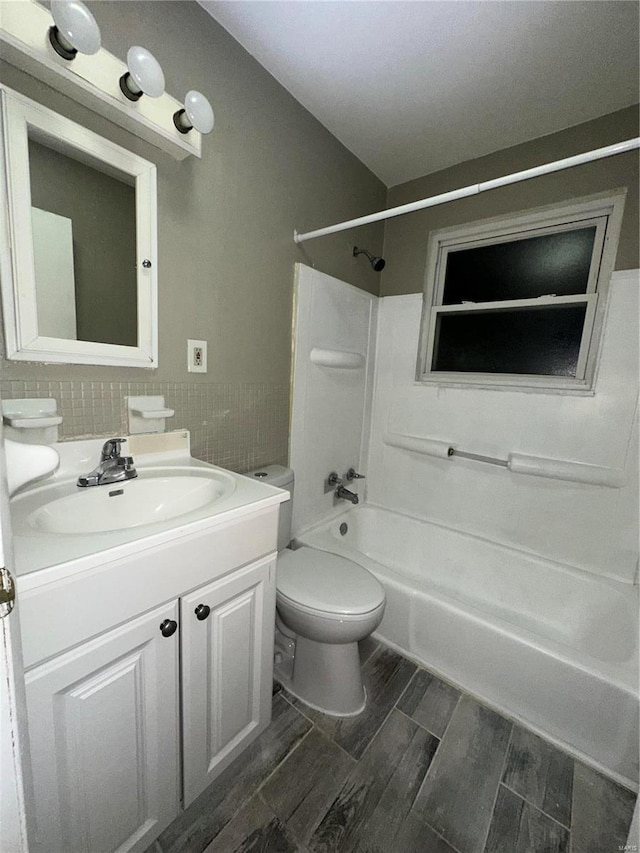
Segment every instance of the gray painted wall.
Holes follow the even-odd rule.
[[[0,81],[158,164],[159,238],[159,369],[153,373],[141,369],[19,364],[3,361],[4,379],[88,379],[121,381],[258,382],[289,383],[290,337],[294,261],[302,261],[372,292],[378,292],[379,278],[363,259],[351,258],[352,240],[343,234],[297,248],[292,239],[294,229],[305,230],[384,207],[386,190],[382,183],[297,102],[214,21],[194,2],[103,2],[91,4],[102,33],[104,47],[123,59],[130,44],[143,44],[155,54],[164,68],[167,90],[177,98],[193,87],[210,97],[217,117],[214,132],[204,140],[202,161],[192,157],[179,162],[8,65],[0,63]],[[186,374],[186,338],[209,340],[209,373],[201,376]],[[378,254],[382,249],[382,224],[359,231],[358,240]]]
[[[616,269],[639,268],[638,248],[638,157],[635,151],[482,194],[386,221],[384,251],[387,264],[382,276],[380,296],[420,292],[423,288],[429,231],[623,187],[628,189]],[[386,207],[392,207],[497,177],[638,136],[638,107],[634,106],[577,126],[399,185],[389,190]]]
[[[129,394],[163,394],[176,413],[168,429],[189,428],[195,456],[241,471],[287,459],[292,305],[294,262],[301,261],[376,294],[381,280],[363,259],[351,255],[354,238],[377,254],[382,250],[384,225],[380,224],[297,247],[292,234],[356,216],[385,206],[386,188],[195,2],[103,2],[90,4],[101,28],[104,47],[122,59],[132,44],[145,45],[163,65],[168,92],[179,99],[192,87],[207,94],[217,115],[214,132],[203,140],[203,157],[179,162],[0,60],[0,81],[157,164],[158,172],[159,235],[159,366],[157,370],[17,363],[1,359],[0,392],[1,397],[57,396],[64,422],[60,432],[63,440],[85,435],[115,435],[126,428],[125,396]],[[208,340],[208,374],[187,374],[186,339]]]

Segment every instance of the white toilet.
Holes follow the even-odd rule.
[[[334,716],[352,716],[362,712],[366,703],[366,696],[361,677],[358,642],[373,632],[381,622],[385,605],[385,591],[374,576],[363,567],[341,556],[305,546],[292,550],[287,549],[291,536],[291,520],[294,478],[293,470],[283,466],[273,465],[248,473],[272,485],[288,490],[292,496],[290,501],[281,505],[278,535],[276,641],[275,677],[294,695],[313,708]]]

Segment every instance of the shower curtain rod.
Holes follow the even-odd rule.
[[[299,243],[352,228],[435,206],[504,186],[605,158],[640,148],[640,137],[638,137],[518,172],[413,202],[315,230],[303,233],[294,232],[294,242]]]

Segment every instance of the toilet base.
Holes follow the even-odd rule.
[[[291,694],[312,708],[328,715],[340,717],[356,716],[362,712],[366,705],[366,693],[362,681],[358,646],[357,642],[342,644],[327,644],[313,641],[298,635],[296,638],[292,677],[288,678],[284,667],[276,667],[275,676]]]
[[[274,642],[274,678],[286,687],[286,683],[290,682],[293,676],[293,670],[295,651],[295,639],[289,636],[284,634],[276,627]]]
[[[304,703],[308,707],[325,715],[340,718],[347,718],[359,716],[365,710],[367,699],[366,688],[363,687],[364,699],[362,706],[357,710],[350,713],[334,713],[329,711],[325,708],[314,704],[297,694],[291,685],[291,683],[287,683],[285,679],[281,679],[276,673],[275,678],[285,689],[290,695]]]

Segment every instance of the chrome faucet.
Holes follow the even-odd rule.
[[[133,456],[121,456],[120,452],[121,444],[127,439],[119,438],[113,438],[105,442],[102,448],[99,465],[92,471],[78,478],[77,485],[81,487],[95,486],[125,481],[137,477],[137,472],[134,466]]]
[[[336,499],[342,499],[350,501],[351,503],[355,505],[359,503],[359,499],[358,495],[339,484],[335,491],[335,495]]]

